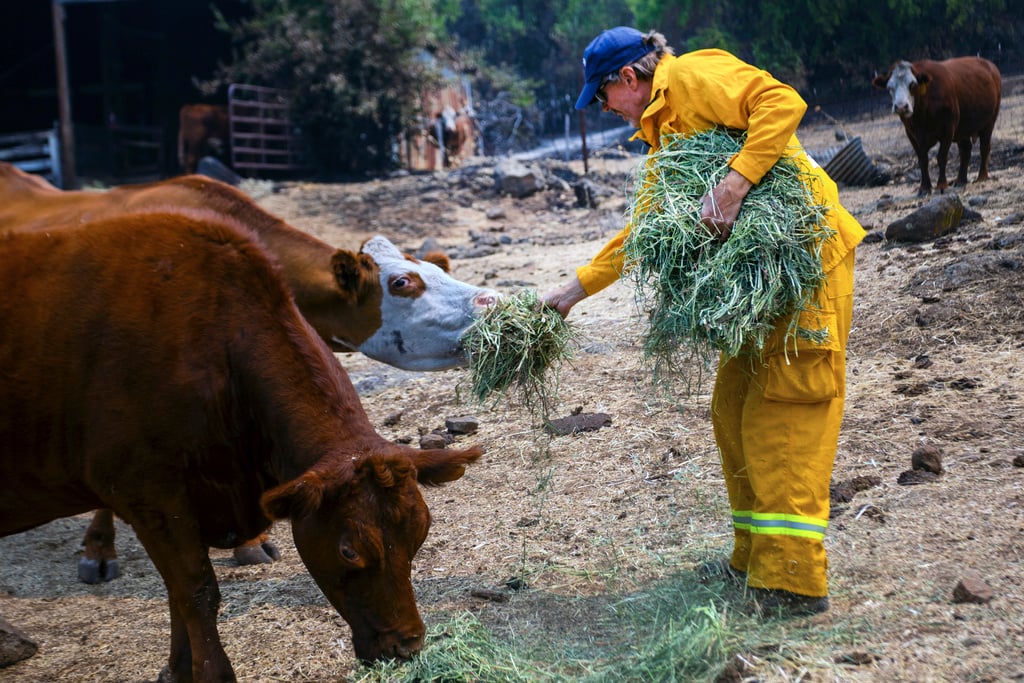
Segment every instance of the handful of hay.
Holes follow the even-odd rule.
[[[557,311],[540,305],[536,291],[522,290],[514,295],[504,298],[480,317],[463,335],[462,342],[468,358],[471,375],[471,393],[476,400],[482,403],[493,394],[507,394],[514,384],[524,404],[530,407],[540,404],[543,410],[554,395],[557,377],[546,381],[546,373],[557,370],[563,361],[572,357],[572,344],[578,337],[576,332]]]
[[[638,306],[649,316],[649,327],[644,340],[644,358],[653,364],[656,376],[681,372],[685,360],[697,356],[706,365],[718,351],[729,357],[762,353],[766,340],[784,315],[790,318],[786,346],[797,336],[823,340],[829,331],[799,329],[799,317],[824,279],[820,258],[821,243],[833,233],[825,221],[826,208],[816,204],[797,163],[783,157],[748,194],[728,239],[721,243],[700,221],[701,198],[720,182],[729,171],[727,163],[741,148],[747,134],[718,128],[688,137],[667,135],[642,167],[631,206],[631,230],[623,246],[626,274],[634,282]]]

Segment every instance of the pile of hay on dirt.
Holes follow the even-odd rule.
[[[787,345],[798,336],[823,340],[829,331],[799,329],[799,314],[809,306],[815,290],[825,281],[820,259],[821,242],[833,234],[825,220],[825,208],[815,203],[804,174],[795,161],[783,157],[748,194],[729,237],[722,242],[701,223],[701,199],[729,173],[727,163],[741,148],[747,134],[718,128],[690,136],[666,136],[640,169],[630,208],[630,232],[623,246],[624,276],[634,284],[638,307],[647,316],[648,327],[643,340],[645,360],[652,366],[656,378],[668,380],[698,372],[720,353],[729,357],[759,353],[782,316],[790,316]]]

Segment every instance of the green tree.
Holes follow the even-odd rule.
[[[221,65],[205,87],[207,91],[235,82],[282,88],[290,93],[294,122],[302,128],[317,167],[331,173],[346,173],[383,170],[394,164],[393,145],[396,136],[416,119],[421,95],[440,81],[443,68],[452,52],[432,0],[253,0],[252,16],[233,25],[221,20],[220,26],[231,35],[237,54],[231,64]]]

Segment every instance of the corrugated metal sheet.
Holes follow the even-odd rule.
[[[884,184],[888,179],[874,165],[864,151],[860,137],[855,137],[842,146],[827,150],[814,156],[831,178],[839,184],[859,186],[873,186]]]

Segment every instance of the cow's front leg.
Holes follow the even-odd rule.
[[[928,149],[916,149],[917,153],[920,173],[920,183],[918,191],[918,196],[924,196],[929,194],[932,189],[929,171]]]
[[[113,512],[108,509],[95,510],[91,523],[85,533],[83,540],[84,553],[78,564],[78,576],[83,583],[94,584],[111,580],[120,576],[120,570],[116,552],[114,518]]]
[[[137,535],[163,579],[167,588],[172,626],[170,655],[167,668],[161,674],[161,682],[188,683],[234,682],[236,678],[220,640],[216,625],[220,596],[215,573],[208,555],[208,548],[201,543],[196,525],[186,512],[144,520],[131,520]]]
[[[968,174],[969,164],[972,153],[972,142],[970,138],[958,141],[957,145],[959,153],[959,168],[957,178],[955,182],[955,186],[965,186],[968,181]]]

